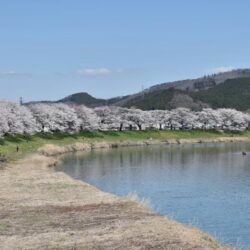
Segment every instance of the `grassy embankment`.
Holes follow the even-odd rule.
[[[238,132],[226,132],[222,133],[217,131],[202,131],[194,130],[192,131],[126,131],[120,132],[116,131],[102,132],[87,132],[87,131],[74,134],[63,133],[49,134],[42,134],[42,133],[31,136],[26,136],[22,135],[16,136],[7,136],[3,139],[0,139],[0,154],[2,159],[13,160],[18,159],[24,156],[28,153],[31,153],[35,151],[40,147],[46,144],[53,144],[61,146],[78,142],[84,142],[89,143],[101,141],[114,142],[118,141],[139,140],[144,140],[153,139],[157,140],[178,139],[205,139],[224,137],[250,137],[250,131]],[[19,152],[17,153],[17,148],[18,146]]]

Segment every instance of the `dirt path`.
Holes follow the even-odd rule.
[[[34,155],[10,165],[0,171],[0,249],[90,249],[186,249],[224,249],[213,239],[208,235],[196,229],[181,224],[158,215],[144,207],[140,203],[105,193],[90,185],[73,179],[63,173],[55,172],[48,166],[54,163],[54,158],[38,155]]]

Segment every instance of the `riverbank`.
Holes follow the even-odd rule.
[[[209,137],[190,138],[190,134],[180,137],[182,133],[178,134],[178,138],[173,138],[174,134],[164,133],[149,132],[135,132],[140,138],[135,137],[130,140],[121,139],[123,135],[116,133],[105,134],[105,140],[99,135],[92,138],[93,134],[80,138],[74,138],[70,137],[46,140],[39,142],[34,137],[30,140],[7,143],[0,148],[5,147],[5,151],[11,145],[15,151],[15,143],[18,143],[20,150],[14,158],[10,158],[11,162],[5,164],[0,176],[0,249],[6,249],[226,249],[210,236],[193,227],[181,224],[156,214],[138,202],[103,192],[88,184],[71,178],[63,173],[53,171],[51,167],[57,163],[56,155],[68,152],[125,146],[141,146],[153,144],[194,143],[232,141],[245,141],[250,139],[247,135],[230,134],[222,137],[215,133]],[[43,141],[47,141],[51,145],[43,145]],[[43,147],[37,149],[39,145]]]
[[[197,229],[176,222],[156,214],[136,201],[119,197],[103,192],[92,186],[71,178],[62,172],[55,172],[50,167],[56,162],[56,158],[34,154],[13,164],[9,164],[1,171],[0,180],[0,249],[7,249],[186,249],[226,249],[219,245],[213,238]]]

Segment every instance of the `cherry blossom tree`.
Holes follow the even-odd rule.
[[[38,103],[40,104],[35,104],[29,105],[29,107],[33,114],[36,119],[41,131],[48,132],[74,132],[79,130],[80,126],[80,121],[78,118],[74,109],[65,104],[60,103],[52,104]]]
[[[1,101],[0,104],[0,137],[1,137],[9,132],[9,127],[8,120],[7,116],[8,118],[8,111],[6,107],[6,103]]]
[[[248,123],[246,122],[245,115],[241,112],[237,111],[234,109],[226,109],[222,108],[224,109],[218,109],[219,116],[221,117],[223,125],[223,129],[234,130],[242,130],[248,127]]]
[[[143,124],[145,126],[149,120],[150,118],[151,120],[150,114],[149,112],[140,110],[138,109],[130,109],[128,113],[125,114],[125,120],[131,124],[135,124],[138,128],[138,130],[142,130],[143,128]]]
[[[250,127],[250,114],[249,113],[245,113],[244,116],[245,121],[247,125],[247,127],[245,128],[249,129]]]
[[[76,113],[80,123],[80,130],[98,130],[100,127],[100,118],[99,118],[94,110],[86,107],[87,106],[81,105],[74,105],[73,107]]]
[[[190,129],[194,128],[197,122],[197,117],[195,113],[186,108],[178,108],[173,110],[172,110],[170,114],[171,123],[171,127],[177,128],[180,129]]]
[[[95,112],[99,118],[100,120],[100,129],[105,130],[118,130],[120,126],[121,122],[121,120],[119,116],[117,114],[117,110],[116,112],[117,107],[114,107],[105,106],[101,107],[95,108]]]
[[[213,109],[208,108],[206,109],[201,110],[203,111],[197,112],[198,122],[199,122],[202,129],[212,129],[221,128],[223,122],[219,112],[217,110],[213,110]]]
[[[38,127],[36,126],[36,122],[32,114],[28,108],[12,102],[5,101],[1,101],[0,104],[0,110],[1,114],[0,119],[0,135],[9,134],[13,135],[18,134],[34,134],[32,133],[38,132]]]
[[[197,112],[192,111],[186,108],[178,108],[170,111],[164,110],[143,111],[138,109],[129,109],[120,107],[110,106],[99,107],[94,109],[88,108],[83,105],[70,105],[59,103],[43,103],[31,104],[26,106],[6,101],[0,101],[0,137],[9,134],[32,134],[40,131],[47,132],[76,132],[80,130],[117,130],[121,131],[125,129],[131,129],[136,126],[138,130],[147,129],[162,129],[166,128],[177,129],[212,129],[235,130],[244,130],[249,128],[250,124],[250,114],[241,112],[234,109],[221,109],[215,110],[207,108]]]
[[[169,125],[170,111],[166,110],[152,110],[154,111],[149,111],[150,113],[151,118],[153,125],[154,128],[159,128],[159,130],[161,130],[166,127],[169,127]]]

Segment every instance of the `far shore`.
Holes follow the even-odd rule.
[[[9,136],[0,139],[0,164],[9,161],[20,159],[29,154],[35,152],[46,144],[52,144],[57,146],[61,146],[79,144],[87,144],[84,146],[92,148],[94,144],[99,143],[106,144],[106,147],[113,147],[127,145],[139,145],[162,144],[175,144],[194,143],[217,142],[246,141],[250,140],[250,129],[242,132],[233,132],[229,131],[223,132],[211,130],[210,131],[196,130],[148,130],[146,131],[121,131],[123,132],[115,131],[83,131],[75,134],[63,133],[41,133],[30,136],[23,135]],[[73,147],[70,151],[74,151]]]
[[[140,131],[134,131],[130,133],[115,132],[93,133],[88,132],[83,135],[44,135],[40,137],[36,136],[29,138],[22,137],[9,139],[0,147],[1,155],[6,154],[9,162],[5,163],[0,176],[0,249],[7,249],[184,249],[231,249],[218,243],[214,238],[194,227],[182,224],[159,215],[145,206],[135,199],[118,197],[108,193],[103,192],[95,187],[81,181],[75,180],[63,173],[54,171],[50,167],[59,163],[57,155],[71,152],[128,146],[139,146],[175,144],[221,142],[249,142],[250,138],[248,130],[242,134],[209,132],[204,132]],[[8,154],[8,150],[14,151]],[[18,152],[15,151],[18,145]]]
[[[162,145],[187,144],[210,143],[220,143],[225,142],[223,143],[242,142],[250,142],[250,138],[246,137],[217,137],[219,138],[195,139],[180,139],[158,140],[151,139],[147,140],[136,140],[130,141],[112,142],[104,141],[89,143],[76,143],[63,146],[60,146],[52,144],[47,144],[42,147],[38,149],[38,153],[47,156],[54,156],[67,153],[92,150],[104,148],[110,148],[126,147],[139,146]]]

